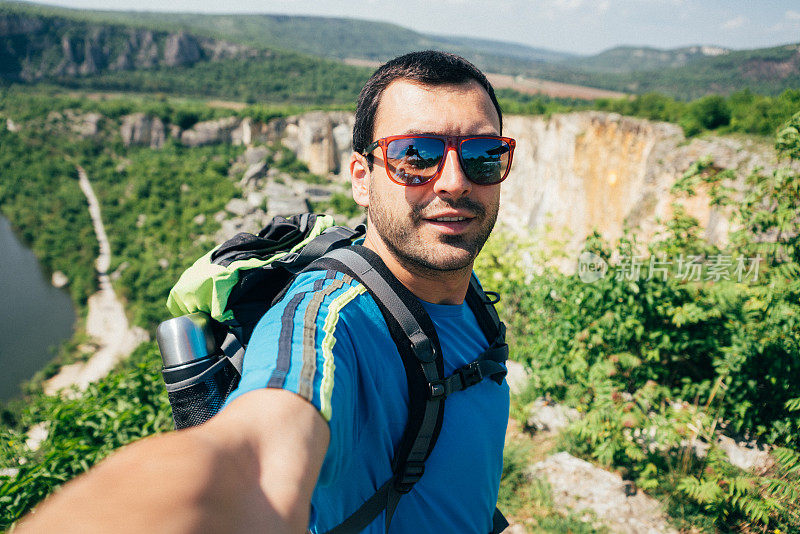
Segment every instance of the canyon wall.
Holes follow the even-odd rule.
[[[261,52],[250,47],[210,38],[192,35],[181,31],[169,33],[109,24],[91,23],[63,18],[45,18],[33,15],[0,12],[0,77],[16,80],[32,81],[52,77],[90,75],[110,71],[189,66],[202,61],[216,61],[234,58],[258,56]]]
[[[562,242],[570,255],[578,250],[584,239],[596,228],[610,242],[621,236],[627,225],[646,242],[660,229],[659,222],[669,219],[675,198],[669,190],[695,161],[710,156],[716,168],[732,170],[737,178],[734,187],[743,188],[745,177],[758,167],[769,170],[777,165],[775,151],[765,143],[742,137],[707,136],[687,140],[679,126],[592,111],[549,116],[507,116],[504,122],[504,133],[518,140],[512,172],[502,187],[499,225],[525,236]],[[123,143],[159,147],[170,137],[188,146],[216,143],[230,143],[251,146],[282,144],[291,150],[316,174],[330,177],[333,182],[347,183],[353,119],[352,113],[316,111],[261,123],[248,118],[231,117],[198,123],[185,130],[161,122],[158,118],[137,114],[123,117],[118,130]],[[720,243],[726,238],[729,227],[729,214],[712,206],[701,183],[695,197],[680,199],[688,213],[699,220],[709,241]],[[64,115],[73,130],[88,119]],[[93,124],[103,123],[96,116]]]
[[[507,117],[503,133],[517,139],[512,173],[503,185],[499,223],[524,234],[541,236],[549,226],[548,236],[566,241],[567,251],[574,251],[594,228],[608,239],[613,240],[621,236],[625,226],[633,227],[644,240],[651,238],[658,229],[658,220],[669,219],[674,198],[669,189],[694,161],[708,156],[712,158],[715,167],[733,170],[737,177],[737,186],[743,187],[745,177],[758,167],[769,168],[776,164],[774,152],[768,147],[751,141],[709,136],[705,138],[687,140],[679,126],[599,112],[582,112],[544,117]],[[700,187],[696,196],[682,201],[689,214],[697,218],[711,241],[720,242],[725,239],[729,225],[726,214],[711,206],[706,192]]]

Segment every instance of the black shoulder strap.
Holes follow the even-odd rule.
[[[353,534],[362,531],[386,509],[385,533],[387,532],[394,512],[401,496],[409,492],[424,472],[424,463],[432,451],[440,432],[444,413],[444,400],[450,393],[464,389],[487,377],[501,383],[506,372],[503,366],[509,351],[504,341],[505,330],[493,307],[494,301],[488,299],[473,274],[467,296],[468,303],[488,341],[490,346],[477,360],[459,369],[450,377],[443,379],[443,363],[441,349],[434,325],[417,298],[395,278],[376,253],[362,246],[352,246],[332,251],[308,266],[306,270],[333,269],[346,273],[363,284],[374,298],[388,326],[404,365],[407,378],[410,404],[408,422],[392,462],[393,476],[377,490],[375,494],[339,525],[330,530],[327,534]],[[500,532],[508,525],[497,508],[493,520],[493,532]]]
[[[499,294],[492,292],[484,292],[474,273],[473,273],[470,280],[470,285],[467,292],[466,299],[473,313],[489,344],[489,348],[480,356],[479,360],[489,360],[504,364],[508,358],[509,350],[505,340],[506,329],[505,324],[501,322],[494,305],[499,301]]]
[[[409,491],[423,474],[425,461],[432,450],[441,429],[444,413],[443,398],[430,399],[429,384],[441,379],[443,372],[443,362],[439,341],[433,323],[415,296],[395,278],[377,254],[362,246],[352,246],[335,250],[309,265],[308,269],[336,269],[349,275],[363,284],[372,295],[388,326],[404,365],[407,379],[410,405],[408,423],[392,461],[393,477],[370,499],[340,525],[331,530],[328,534],[341,534],[359,532],[368,526],[386,508],[386,532],[401,496]]]

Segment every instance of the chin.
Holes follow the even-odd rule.
[[[398,251],[400,256],[404,259],[417,266],[428,270],[445,272],[458,271],[471,268],[478,251],[473,252],[464,248],[456,247],[449,245],[438,244],[440,245],[428,246],[424,247],[422,253],[415,254],[407,251]]]

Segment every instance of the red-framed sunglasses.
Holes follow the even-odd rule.
[[[368,155],[377,148],[381,147],[388,176],[395,183],[405,186],[416,186],[425,184],[439,177],[443,169],[446,153],[451,147],[456,149],[461,167],[466,177],[472,182],[478,185],[493,185],[501,182],[508,176],[516,143],[513,138],[489,135],[459,136],[427,135],[397,135],[378,139],[368,146],[362,155]]]

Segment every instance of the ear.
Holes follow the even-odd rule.
[[[351,181],[352,193],[354,201],[359,205],[365,207],[369,207],[369,193],[371,174],[365,156],[357,153],[353,152],[351,156],[350,165]]]

